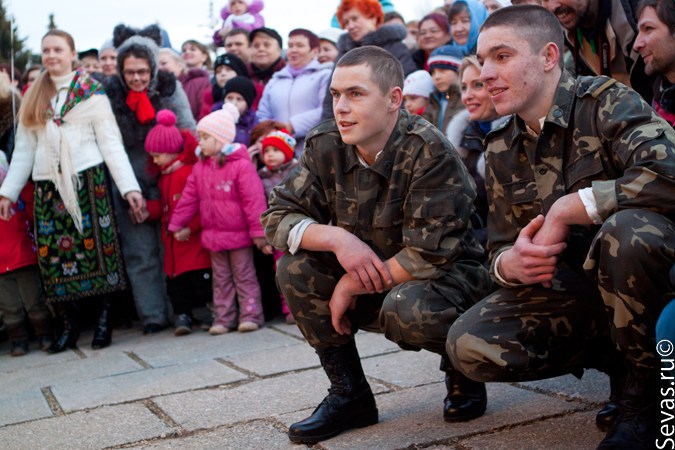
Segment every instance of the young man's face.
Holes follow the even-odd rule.
[[[589,5],[590,0],[544,0],[544,5],[547,9],[557,16],[563,27],[569,30],[583,24]]]
[[[668,76],[668,80],[675,79],[675,36],[671,34],[667,25],[660,20],[654,8],[650,7],[645,7],[639,19],[638,24],[639,33],[634,44],[635,50],[639,52],[645,63],[645,72],[649,75],[660,74]]]
[[[227,36],[225,39],[225,46],[227,53],[231,53],[236,55],[246,63],[249,62],[250,53],[249,44],[248,40],[246,36],[242,34],[234,34],[236,35]]]
[[[333,110],[340,134],[344,143],[354,145],[363,152],[371,153],[375,151],[382,150],[390,134],[387,128],[389,115],[397,112],[398,107],[393,104],[391,92],[383,94],[377,84],[371,80],[371,67],[364,65],[348,66],[336,67],[332,77],[330,91],[333,98]]]
[[[544,66],[545,58],[542,51],[533,53],[528,41],[520,37],[518,31],[505,26],[497,26],[482,31],[478,39],[478,58],[483,64],[480,79],[484,84],[499,115],[517,114],[521,116],[530,112],[539,110],[533,108],[542,98],[542,88],[544,84]]]

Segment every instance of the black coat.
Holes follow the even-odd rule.
[[[157,187],[158,171],[152,167],[152,163],[145,151],[145,140],[148,133],[156,124],[155,119],[144,125],[138,121],[135,114],[126,104],[126,100],[129,90],[124,82],[117,75],[104,79],[106,92],[110,100],[113,112],[122,135],[123,143],[136,177],[142,190],[144,197],[151,199],[159,199],[159,193]],[[168,109],[174,112],[177,120],[176,125],[179,129],[185,129],[196,130],[196,125],[185,93],[173,74],[159,71],[148,90],[148,96],[156,112],[162,109]]]

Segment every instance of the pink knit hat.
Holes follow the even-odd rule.
[[[159,111],[156,116],[157,124],[148,132],[145,142],[145,150],[149,153],[156,153],[177,154],[182,151],[184,140],[179,130],[175,127],[176,117],[174,113],[170,110],[165,109]]]
[[[205,133],[213,137],[223,145],[230,144],[234,141],[236,130],[235,125],[239,118],[239,113],[237,108],[231,103],[225,103],[222,109],[211,113],[200,120],[197,126],[197,131]]]

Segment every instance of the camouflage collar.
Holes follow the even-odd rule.
[[[553,104],[548,113],[545,122],[549,122],[554,124],[563,128],[567,128],[569,124],[575,101],[576,95],[576,79],[569,74],[566,70],[563,70],[555,95]]]

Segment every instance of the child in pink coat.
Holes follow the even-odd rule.
[[[227,103],[223,108],[204,117],[197,125],[200,161],[195,165],[171,218],[169,228],[177,240],[185,240],[189,235],[188,226],[195,214],[200,213],[202,229],[201,236],[202,246],[210,252],[213,276],[213,295],[215,318],[210,334],[223,334],[235,329],[241,332],[255,331],[264,324],[260,287],[257,280],[253,259],[253,243],[264,253],[271,254],[273,248],[266,242],[259,217],[266,208],[266,203],[262,183],[244,145],[233,143],[239,113],[234,105]]]

